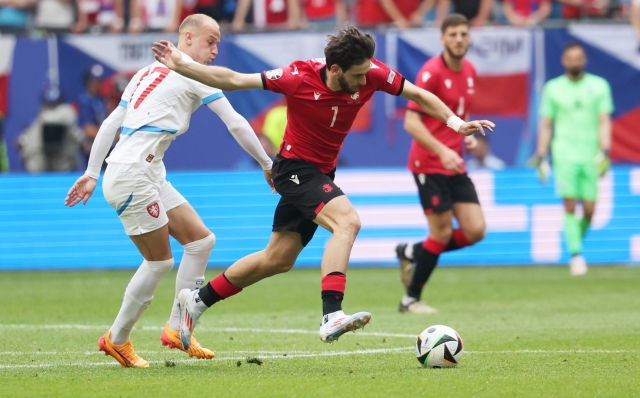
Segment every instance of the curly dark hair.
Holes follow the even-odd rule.
[[[335,63],[345,72],[354,65],[362,64],[366,60],[372,59],[375,51],[375,42],[372,36],[359,30],[359,29],[349,24],[343,28],[339,30],[333,35],[328,35],[328,43],[324,50],[326,60],[326,64],[329,68]]]

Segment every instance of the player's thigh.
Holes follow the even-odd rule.
[[[167,214],[169,219],[169,234],[175,238],[181,245],[187,244],[204,238],[211,234],[211,233],[195,210],[190,204],[170,183],[165,181],[160,192],[162,202],[167,210]]]
[[[126,235],[142,235],[159,229],[168,224],[168,217],[163,203],[160,196],[160,184],[151,180],[134,164],[110,164],[107,168],[103,181],[103,193],[106,200],[114,209],[125,229]]]
[[[426,216],[427,215],[450,212],[453,203],[449,186],[447,179],[450,177],[442,174],[414,174],[414,179],[417,186],[421,205]]]
[[[333,181],[333,172],[328,175],[323,173],[315,166],[307,162],[295,159],[286,159],[278,157],[274,163],[273,170],[273,180],[275,187],[287,204],[294,205],[306,219],[315,221],[332,232],[334,227],[342,223],[352,223],[357,214],[347,199],[346,212],[345,208],[344,199],[330,206],[330,210],[323,212],[324,208],[336,199],[345,196],[342,191]],[[335,213],[336,207],[349,217],[342,220],[337,220],[326,215]],[[318,216],[322,211],[323,215],[317,220]]]
[[[556,189],[557,194],[563,198],[576,199],[579,195],[578,181],[579,171],[579,166],[575,164],[566,162],[555,161],[553,166],[555,175]]]
[[[293,204],[283,197],[282,197],[279,202],[274,213],[274,216],[272,228],[272,233],[285,232],[289,232],[299,241],[301,246],[304,247],[311,241],[318,227],[318,225],[304,216],[304,214]]]
[[[473,240],[480,240],[484,235],[486,224],[474,184],[467,174],[460,174],[449,178],[451,195],[453,204],[453,213],[457,220],[464,235]]]
[[[597,168],[594,162],[589,164],[584,164],[580,166],[580,171],[577,177],[577,182],[578,198],[587,201],[596,202],[598,191],[598,181],[599,177]]]

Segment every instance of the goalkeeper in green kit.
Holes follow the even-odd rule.
[[[598,186],[598,178],[605,174],[610,164],[609,151],[611,140],[611,116],[613,105],[610,86],[605,79],[585,72],[586,56],[584,49],[580,44],[572,43],[565,47],[562,58],[562,64],[565,69],[565,74],[549,81],[545,84],[542,96],[540,111],[541,118],[537,149],[533,162],[538,168],[538,177],[545,184],[550,170],[547,157],[550,141],[557,192],[563,198],[565,211],[564,228],[565,237],[572,255],[569,265],[572,275],[584,275],[587,271],[587,264],[582,254],[582,241],[590,225],[594,212]],[[581,219],[576,218],[575,213],[576,203],[579,199],[582,203],[583,215]]]

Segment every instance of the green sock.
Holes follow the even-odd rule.
[[[580,229],[582,239],[586,234],[586,233],[589,228],[591,221],[583,217],[579,222]]]
[[[564,231],[566,240],[568,244],[570,250],[573,255],[580,253],[581,249],[581,226],[578,220],[577,221],[574,214],[566,213],[564,223]]]

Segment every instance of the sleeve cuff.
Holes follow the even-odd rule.
[[[222,92],[217,92],[202,99],[202,104],[205,105],[211,102],[220,98],[224,97],[224,93]]]
[[[124,100],[122,100],[119,102],[119,106],[122,106],[126,108],[128,106],[128,102]]]
[[[261,74],[261,78],[263,86],[263,90],[267,90],[267,85],[265,75],[263,71]]]
[[[400,87],[398,91],[398,92],[394,95],[399,96],[402,94],[404,86],[405,80],[405,79],[403,76],[401,83],[400,82]]]

